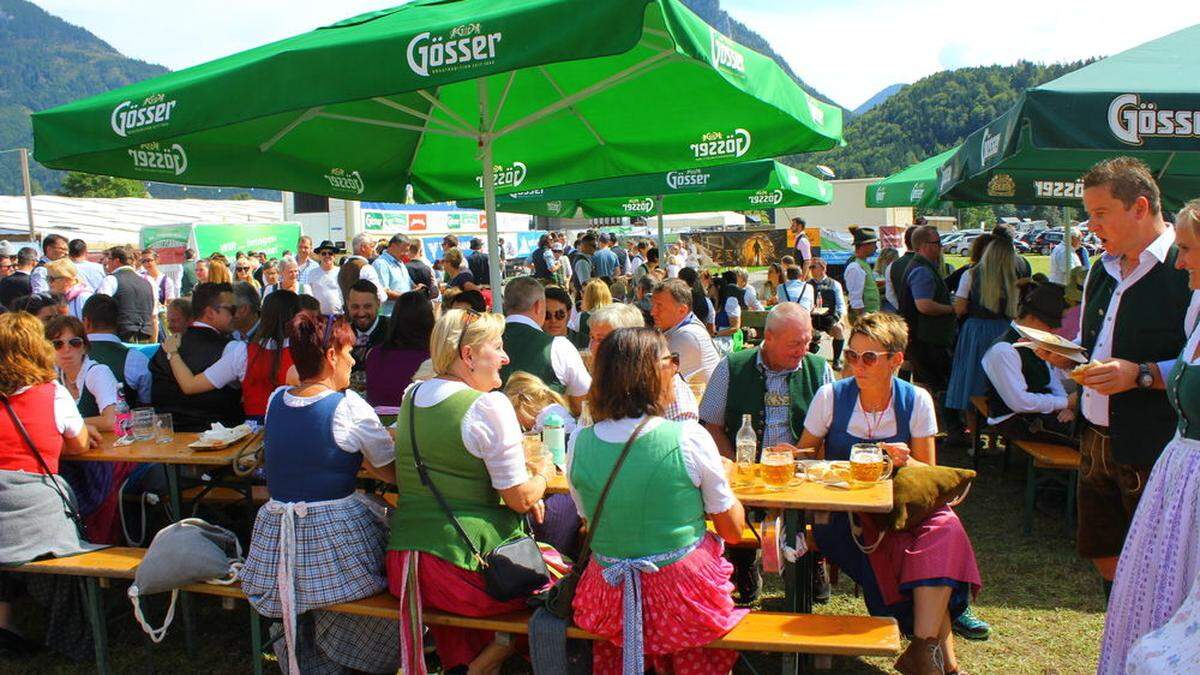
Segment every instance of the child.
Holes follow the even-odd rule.
[[[569,436],[575,431],[576,421],[569,411],[566,399],[560,394],[549,388],[540,378],[527,372],[517,371],[511,375],[503,391],[515,409],[523,431],[541,431],[546,417],[554,412],[563,420],[565,433]]]

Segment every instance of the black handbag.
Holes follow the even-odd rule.
[[[467,544],[482,570],[488,595],[499,601],[507,601],[528,596],[550,582],[550,576],[540,550],[534,538],[528,533],[503,542],[486,555],[482,554],[453,513],[445,499],[433,482],[418,452],[415,430],[415,398],[421,384],[414,389],[409,405],[410,440],[416,469],[422,484],[430,490],[458,533]]]
[[[590,560],[592,538],[598,527],[600,516],[608,494],[616,476],[624,462],[634,441],[650,418],[647,416],[635,429],[621,451],[598,499],[596,507],[588,524],[588,530],[578,556],[570,572],[544,593],[541,599],[542,606],[553,615],[568,621],[573,618],[573,601],[578,583]]]
[[[57,477],[49,468],[47,463],[38,450],[21,421],[12,407],[7,396],[0,395],[0,399],[3,403],[14,426],[36,459],[40,467],[45,473],[50,485],[59,496],[63,504],[65,514],[75,524],[77,531],[81,538],[85,538],[85,526],[81,517],[70,498],[66,495],[59,485]]]

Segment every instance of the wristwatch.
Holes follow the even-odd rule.
[[[1150,370],[1150,365],[1147,363],[1142,363],[1138,365],[1138,373],[1136,381],[1138,389],[1149,390],[1153,385],[1153,376]]]

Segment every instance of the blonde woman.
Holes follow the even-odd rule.
[[[68,258],[61,258],[46,265],[47,276],[50,292],[63,296],[69,315],[82,320],[83,308],[88,298],[93,295],[93,290],[81,279],[77,266]]]
[[[992,241],[985,249],[978,264],[962,276],[954,300],[955,313],[967,319],[959,331],[945,403],[947,408],[963,410],[970,419],[974,417],[970,397],[985,395],[988,382],[981,363],[983,355],[1008,328],[1010,323],[1018,316],[1019,294],[1017,287],[1019,258],[1007,229],[996,228]]]
[[[534,432],[540,432],[544,425],[546,418],[551,414],[556,414],[563,419],[566,433],[571,434],[575,429],[575,418],[571,415],[566,397],[547,386],[538,376],[522,371],[516,371],[510,375],[503,390],[512,405],[523,430]]]
[[[594,278],[583,287],[581,306],[582,311],[579,316],[576,347],[586,348],[590,341],[589,332],[589,325],[590,315],[594,310],[613,303],[613,296],[607,283],[599,278]]]
[[[899,306],[898,297],[886,271],[894,261],[899,258],[899,252],[896,248],[888,247],[879,252],[874,268],[875,279],[883,278],[885,282],[884,299],[881,310],[897,314]]]
[[[207,281],[214,283],[232,283],[233,280],[228,267],[221,259],[214,258],[209,261],[208,268],[208,277]]]
[[[444,496],[483,557],[498,545],[522,533],[525,513],[540,523],[546,510],[542,499],[555,468],[548,459],[535,465],[526,463],[520,423],[509,399],[497,389],[501,386],[500,370],[509,360],[503,348],[504,318],[498,314],[453,309],[446,312],[435,324],[430,343],[434,378],[412,386],[402,400],[395,437],[397,482],[399,499],[392,518],[387,564],[390,591],[406,606],[419,594],[420,604],[446,612],[471,616],[490,616],[526,608],[526,597],[504,602],[487,595],[479,559],[451,524],[431,491],[421,480],[415,465],[413,441],[433,483]],[[430,625],[444,669],[466,666],[470,672],[493,673],[512,652],[512,646],[494,641],[490,632]],[[422,646],[419,640],[421,620],[418,611],[401,613],[403,668],[410,673],[424,673]]]

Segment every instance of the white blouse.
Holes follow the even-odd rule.
[[[855,407],[848,424],[848,433],[853,436],[866,439],[879,439],[897,435],[897,426],[894,408],[890,406],[880,413],[871,413],[869,420],[861,405],[861,400],[856,400]],[[832,384],[826,384],[819,388],[808,410],[805,420],[805,429],[817,437],[826,438],[832,424],[835,398]],[[924,388],[916,387],[909,428],[912,438],[932,437],[938,432],[935,407],[931,396]]]
[[[90,392],[96,400],[98,410],[102,413],[108,406],[116,404],[121,386],[107,365],[100,364],[85,356],[82,366],[76,376],[74,384],[81,397],[85,390]],[[65,382],[65,374],[59,369],[60,382]],[[79,399],[73,401],[77,404]]]
[[[700,488],[705,512],[711,514],[725,513],[737,502],[729,483],[720,454],[710,434],[696,422],[686,420],[683,424],[680,442],[685,468],[693,485]],[[623,443],[628,440],[644,417],[615,420],[606,420],[593,425],[592,429],[600,440],[610,443]],[[570,476],[575,446],[578,434],[572,436],[568,444],[565,474]],[[642,430],[642,435],[647,434],[666,420],[654,416]],[[574,486],[570,485],[569,490],[578,512],[584,513],[582,502]]]
[[[460,423],[461,438],[468,452],[484,461],[495,490],[505,490],[522,484],[531,478],[526,466],[522,431],[515,410],[502,391],[483,393],[468,409]],[[471,388],[464,383],[434,377],[424,383],[415,383],[409,387],[420,385],[416,395],[416,405],[420,408],[432,407],[444,401],[452,395]],[[407,424],[406,420],[397,419],[397,427]]]
[[[373,409],[361,396],[351,390],[347,390],[334,412],[332,424],[333,438],[338,447],[348,453],[362,453],[374,467],[381,467],[393,462],[395,455],[395,448],[393,438],[387,429],[383,427]],[[292,387],[285,385],[276,389],[269,398],[263,424],[268,424],[271,405],[276,397],[282,395],[284,404],[290,408],[306,407],[322,400],[335,392],[327,390],[312,396],[296,396],[289,391]]]

